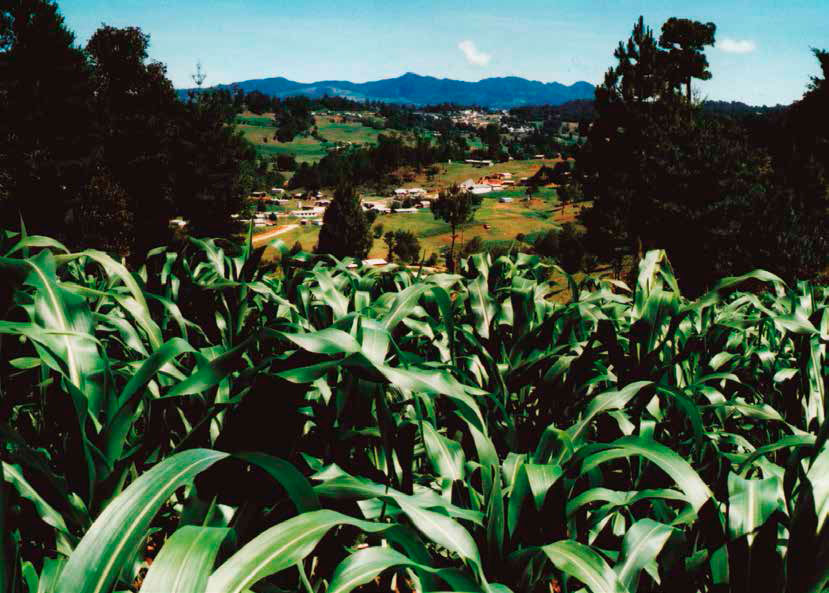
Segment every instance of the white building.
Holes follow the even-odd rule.
[[[290,212],[291,216],[310,219],[318,217],[324,213],[325,208],[319,207],[314,207],[308,209],[294,210]]]

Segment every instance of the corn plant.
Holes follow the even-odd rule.
[[[723,280],[697,300],[684,299],[665,253],[653,250],[641,261],[636,285],[589,278],[579,283],[532,255],[470,256],[454,274],[423,275],[397,267],[363,268],[357,262],[283,250],[280,270],[262,265],[262,250],[215,240],[192,240],[177,250],[155,249],[133,270],[100,251],[70,252],[57,241],[6,230],[0,240],[1,300],[0,588],[15,593],[109,593],[113,591],[225,593],[293,591],[343,593],[354,590],[439,591],[742,592],[769,590],[793,593],[825,591],[829,580],[829,457],[826,389],[829,312],[826,288],[803,282],[791,286],[762,270]],[[558,291],[570,296],[565,305],[550,297]]]

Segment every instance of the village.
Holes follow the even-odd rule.
[[[268,191],[259,191],[251,193],[250,202],[254,211],[251,217],[244,217],[239,214],[233,216],[238,222],[247,224],[252,221],[255,228],[270,227],[286,224],[292,224],[322,226],[325,210],[331,202],[330,196],[321,191],[291,193],[282,188],[273,187]],[[366,196],[361,201],[363,209],[385,215],[392,214],[411,214],[423,209],[429,209],[438,196],[438,192],[429,192],[420,186],[409,188],[396,188],[389,196]],[[529,177],[522,177],[516,183],[511,172],[495,172],[476,178],[469,178],[458,184],[461,189],[477,195],[490,193],[513,188],[518,184],[525,184]],[[497,200],[501,203],[511,203],[514,197],[502,196]],[[491,162],[489,161],[466,161],[470,162]]]

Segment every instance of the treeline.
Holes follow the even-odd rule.
[[[313,111],[354,112],[356,118],[365,125],[379,129],[403,131],[425,130],[442,133],[450,133],[454,131],[474,131],[474,129],[457,125],[448,116],[463,109],[472,108],[449,103],[419,107],[412,105],[390,103],[378,101],[359,101],[343,97],[325,95],[319,98],[313,98],[303,95],[282,98],[269,96],[259,91],[245,93],[237,89],[233,91],[235,104],[240,112],[243,107],[255,114],[274,113],[273,125],[279,129],[273,138],[281,142],[289,142],[297,135],[308,132],[314,133]]]
[[[416,135],[414,143],[410,144],[398,135],[379,134],[376,146],[358,146],[331,152],[316,164],[302,163],[297,169],[289,183],[289,187],[294,188],[300,187],[313,191],[325,187],[373,185],[380,186],[401,182],[392,173],[403,167],[409,167],[416,171],[427,169],[435,163],[464,158],[468,150],[467,141],[460,135],[441,136],[436,143],[426,136],[421,134]]]
[[[655,246],[667,250],[685,290],[695,294],[711,285],[715,278],[743,273],[754,268],[765,268],[788,279],[813,277],[825,271],[829,249],[827,178],[829,163],[829,124],[825,114],[829,104],[826,76],[829,72],[829,53],[815,50],[824,78],[814,78],[801,100],[786,110],[773,109],[737,120],[695,105],[690,81],[711,78],[704,49],[714,43],[715,25],[673,18],[666,22],[658,39],[640,17],[627,43],[621,43],[615,53],[618,63],[608,71],[596,94],[596,118],[577,160],[576,175],[593,206],[583,218],[587,229],[586,246],[620,268],[625,257],[638,255]]]
[[[46,0],[11,0],[0,9],[0,217],[9,227],[22,218],[29,232],[53,236],[70,244],[105,249],[113,252],[141,254],[169,239],[169,219],[180,214],[188,218],[192,232],[200,234],[225,234],[232,213],[238,211],[244,198],[269,171],[269,164],[258,160],[252,146],[230,125],[237,108],[231,91],[201,92],[181,102],[167,76],[164,64],[148,59],[149,36],[135,27],[117,28],[104,25],[93,34],[85,47],[79,47],[55,4]]]
[[[559,105],[541,105],[516,107],[509,110],[509,116],[516,125],[526,122],[551,120],[560,123],[566,121],[571,122],[592,121],[596,114],[593,100],[582,99],[569,101]]]

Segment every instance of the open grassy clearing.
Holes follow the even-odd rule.
[[[239,118],[242,123],[236,126],[256,148],[260,154],[267,155],[289,154],[295,156],[298,162],[316,162],[322,159],[337,143],[372,144],[377,143],[377,136],[384,131],[354,123],[341,123],[336,116],[317,116],[315,120],[319,133],[327,142],[322,142],[309,135],[297,136],[292,142],[282,143],[274,139],[276,129],[268,125],[272,120],[272,115],[264,114],[260,116],[248,116],[244,115]]]
[[[296,157],[297,161],[313,163],[322,159],[328,151],[339,143],[364,144],[376,144],[379,134],[394,134],[403,135],[407,142],[413,141],[413,134],[375,128],[352,122],[344,122],[336,115],[317,115],[315,119],[319,133],[326,141],[322,142],[309,135],[297,136],[292,142],[282,143],[274,139],[276,130],[273,126],[273,114],[266,113],[258,115],[247,112],[237,118],[237,127],[256,148],[259,154],[266,155],[290,154]],[[467,140],[471,148],[481,149],[483,145],[477,136],[469,135]],[[426,136],[435,137],[428,131]]]
[[[418,175],[415,180],[406,185],[423,187],[430,191],[438,191],[454,184],[459,184],[468,179],[476,180],[484,176],[496,173],[511,173],[516,184],[523,177],[531,177],[543,166],[553,167],[560,159],[531,159],[529,160],[515,160],[502,163],[497,163],[491,167],[478,167],[464,162],[438,163],[440,171],[431,181],[427,178],[425,171]]]
[[[521,193],[519,189],[512,192],[499,192],[484,196],[482,204],[473,221],[464,228],[462,234],[463,243],[479,236],[485,242],[514,240],[519,233],[527,235],[537,234],[558,226],[563,218],[572,218],[572,206],[564,213],[558,205],[554,190],[546,190],[529,202],[522,200],[504,204],[498,202],[498,198],[506,193]],[[430,209],[424,209],[414,213],[404,213],[380,215],[374,225],[383,225],[384,231],[407,230],[413,232],[419,239],[424,254],[427,258],[432,253],[439,253],[442,248],[451,245],[451,235],[449,225],[440,220],[435,219]],[[320,227],[308,223],[279,237],[290,246],[298,240],[306,250],[311,250],[316,245]],[[382,238],[375,240],[369,255],[373,258],[386,256],[387,248]],[[266,260],[277,256],[272,249],[265,254]],[[458,246],[462,242],[459,235]]]

